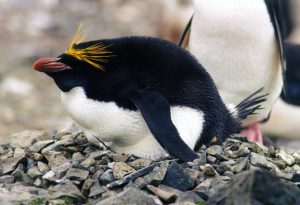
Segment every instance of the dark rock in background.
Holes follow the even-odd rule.
[[[241,204],[246,205],[258,204],[283,205],[291,205],[300,204],[300,190],[292,185],[283,183],[277,178],[271,174],[267,172],[258,170],[252,170],[237,175],[233,177],[232,181],[223,187],[219,192],[214,195],[208,200],[207,205],[237,205]]]

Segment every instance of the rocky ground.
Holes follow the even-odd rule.
[[[190,205],[195,204],[199,205],[210,204],[265,204],[292,205],[300,203],[300,152],[288,153],[272,146],[268,147],[255,143],[248,143],[245,138],[237,135],[226,141],[222,146],[214,145],[208,148],[204,146],[198,151],[199,158],[193,162],[183,163],[171,158],[164,159],[160,161],[153,161],[130,155],[117,154],[102,146],[93,145],[89,144],[83,133],[73,128],[64,132],[46,131],[25,131],[11,135],[11,143],[0,146],[0,205],[21,204],[37,205],[46,204],[95,204],[99,205],[120,204],[150,204],[185,204]]]

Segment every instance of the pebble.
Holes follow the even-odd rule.
[[[296,162],[292,155],[289,154],[282,150],[280,150],[277,154],[276,152],[276,157],[278,157],[284,161],[287,165],[292,166]]]
[[[214,156],[218,154],[219,155],[221,155],[223,150],[224,149],[220,146],[218,145],[215,145],[211,146],[206,150],[207,154]]]
[[[90,156],[88,157],[83,161],[82,160],[81,165],[87,168],[88,168],[95,164],[96,162],[93,157]]]
[[[67,161],[68,161],[66,157],[60,152],[52,151],[48,151],[50,152],[46,152],[44,155],[48,161],[49,163],[48,165],[51,167],[55,167],[60,165],[66,162]]]
[[[0,169],[2,174],[6,174],[13,171],[17,166],[20,161],[24,159],[24,157],[11,157],[13,158],[0,159]]]
[[[58,166],[54,167],[51,168],[51,169],[54,173],[56,177],[60,179],[61,178],[63,177],[70,168],[71,167],[71,163],[68,161]]]
[[[38,167],[36,166],[34,167],[32,167],[28,169],[27,174],[31,177],[35,179],[43,174],[40,172]]]
[[[124,177],[126,175],[131,173],[135,171],[136,170],[125,163],[123,162],[115,162],[113,165],[112,169],[114,178],[116,179],[120,179]]]
[[[146,159],[137,159],[129,163],[133,168],[137,169],[141,169],[141,168],[149,166],[152,162],[152,160]]]
[[[39,152],[45,147],[48,145],[52,144],[53,142],[54,144],[54,140],[46,140],[44,141],[38,141],[29,147],[28,148],[30,151],[35,152]]]
[[[113,177],[113,173],[111,169],[110,169],[106,171],[101,175],[101,178],[100,176],[99,180],[102,186],[103,184],[104,186],[115,180],[114,175]]]
[[[80,162],[84,160],[85,159],[84,155],[83,155],[79,152],[77,152],[72,155],[72,160],[74,160]]]
[[[85,170],[73,168],[70,168],[66,173],[66,178],[75,180],[82,181],[86,179],[87,179],[87,178],[89,174],[89,172]]]
[[[211,176],[215,176],[217,174],[215,170],[210,164],[208,164],[200,166],[200,169],[206,174],[204,175]]]
[[[39,161],[38,163],[37,161],[37,165],[39,170],[42,174],[44,174],[50,170],[47,164],[44,163]]]
[[[95,197],[100,195],[106,191],[106,189],[104,187],[100,186],[99,182],[97,181],[95,181],[90,188],[89,198],[90,197]]]
[[[250,160],[251,164],[256,165],[254,166],[262,167],[266,168],[271,169],[277,166],[272,163],[267,161],[266,157],[262,155],[257,154],[253,152],[251,154]]]
[[[14,153],[13,157],[17,158],[20,157],[25,157],[26,155],[26,154],[25,150],[18,147],[16,147],[14,151]]]

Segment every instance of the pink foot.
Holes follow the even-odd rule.
[[[247,137],[248,141],[253,142],[258,142],[262,144],[263,144],[262,136],[259,125],[260,124],[256,123],[252,125],[251,125],[246,128],[243,129],[240,134]]]

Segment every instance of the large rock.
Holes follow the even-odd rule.
[[[224,186],[214,195],[208,200],[207,205],[237,205],[241,204],[246,205],[260,204],[281,205],[293,205],[300,204],[300,190],[291,185],[287,185],[282,182],[277,178],[268,172],[264,172],[259,170],[252,170],[250,171],[244,172],[235,176],[232,181]]]
[[[134,188],[130,188],[126,190],[115,196],[113,196],[103,200],[96,204],[97,205],[122,205],[154,205],[156,204],[152,197],[151,197],[144,192],[140,190]]]
[[[182,191],[186,191],[192,188],[194,183],[193,182],[189,175],[178,163],[174,162],[172,162],[169,166],[166,174],[162,183],[163,184],[179,190]]]
[[[22,157],[16,157],[4,159],[0,160],[0,173],[5,174],[6,174],[13,171],[17,166],[20,161],[24,159],[25,159],[25,158],[21,156]]]

